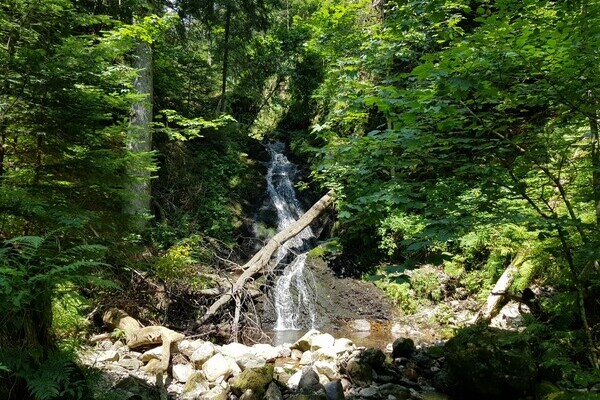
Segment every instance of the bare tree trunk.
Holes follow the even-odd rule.
[[[220,298],[216,300],[203,317],[196,321],[195,329],[213,316],[224,306],[241,290],[249,279],[263,270],[269,263],[272,256],[284,243],[298,234],[309,225],[326,209],[332,204],[334,192],[330,191],[318,201],[292,225],[278,233],[268,241],[266,245],[258,252],[243,266],[244,272],[232,286],[230,292],[223,294]]]
[[[127,138],[127,148],[132,154],[133,160],[130,164],[128,173],[131,180],[130,188],[130,196],[127,201],[126,212],[133,217],[135,227],[139,229],[144,228],[146,221],[146,215],[150,208],[150,182],[151,174],[148,168],[148,155],[152,148],[152,134],[151,130],[152,114],[153,81],[152,66],[152,50],[149,43],[140,40],[134,51],[133,66],[139,73],[134,81],[134,88],[140,94],[144,95],[144,99],[134,104],[132,111],[131,122]]]
[[[486,301],[486,303],[473,319],[471,322],[476,323],[482,321],[489,321],[499,312],[499,305],[513,282],[519,267],[524,261],[522,256],[518,255],[515,259],[505,270],[501,276],[497,281]]]
[[[591,134],[591,141],[592,185],[596,219],[596,224],[600,226],[600,157],[599,134],[598,120],[595,116],[589,118],[589,122]]]
[[[231,24],[231,6],[228,5],[226,11],[225,17],[224,38],[224,49],[223,56],[222,75],[221,96],[219,108],[223,113],[226,109],[226,92],[228,71],[229,53],[230,32]]]

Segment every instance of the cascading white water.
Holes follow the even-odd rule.
[[[274,294],[274,302],[277,319],[274,330],[294,330],[316,327],[316,309],[315,300],[316,296],[312,277],[306,263],[309,242],[315,239],[312,229],[308,227],[278,249],[275,259],[276,266],[288,259],[292,259],[284,268],[275,285]],[[271,157],[267,173],[267,192],[276,210],[278,219],[278,231],[285,229],[297,220],[304,212],[297,198],[292,180],[296,167],[283,155],[284,145],[281,143],[271,143],[266,145]]]

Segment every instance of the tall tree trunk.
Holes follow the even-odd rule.
[[[593,195],[596,220],[596,224],[600,226],[600,158],[599,133],[598,118],[595,116],[589,118],[589,122],[591,134],[591,148],[592,180]]]
[[[134,51],[133,66],[138,72],[137,76],[134,81],[134,88],[140,94],[144,95],[143,99],[133,105],[130,127],[127,138],[127,149],[132,152],[133,160],[130,164],[128,173],[131,180],[130,189],[130,196],[126,205],[126,212],[133,217],[134,226],[139,229],[143,228],[146,223],[146,216],[150,208],[150,183],[151,173],[148,167],[148,155],[152,148],[152,133],[151,129],[152,115],[153,80],[152,67],[152,50],[149,43],[140,40]]]
[[[220,111],[226,111],[226,92],[228,71],[229,47],[230,36],[231,18],[231,6],[228,5],[226,10],[225,19],[224,46],[222,74],[221,97],[219,107]]]

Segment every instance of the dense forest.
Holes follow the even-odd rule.
[[[93,375],[77,364],[77,353],[95,328],[92,315],[101,307],[114,306],[180,331],[195,332],[212,299],[199,300],[201,290],[213,287],[218,270],[246,262],[261,246],[252,241],[252,222],[264,191],[265,141],[281,141],[301,169],[297,188],[308,206],[329,191],[334,199],[316,253],[352,277],[373,283],[389,296],[401,313],[410,314],[428,302],[444,303],[435,277],[425,267],[435,266],[482,305],[508,267],[514,274],[505,295],[517,298],[539,287],[552,294],[535,299],[536,309],[517,336],[534,343],[537,378],[565,390],[599,391],[600,311],[600,1],[592,0],[31,0],[2,0],[0,7],[0,367],[0,399],[103,399],[89,388]],[[159,305],[138,288],[140,280],[160,289],[173,307]],[[478,330],[464,326],[453,330],[452,335],[476,335]],[[265,240],[275,233],[267,226],[259,226],[259,236]]]

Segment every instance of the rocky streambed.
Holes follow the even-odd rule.
[[[435,380],[443,381],[443,363],[441,347],[416,349],[412,339],[398,338],[385,353],[382,349],[358,347],[350,340],[311,330],[294,343],[275,346],[267,344],[246,345],[235,343],[219,346],[207,341],[185,339],[171,345],[172,360],[167,373],[155,375],[146,371],[146,364],[154,359],[161,359],[162,345],[143,352],[130,351],[121,341],[105,340],[81,353],[81,359],[84,365],[102,370],[102,378],[98,383],[100,391],[114,394],[109,398],[145,400],[155,399],[206,400],[250,400],[254,399],[327,400],[354,399],[358,400],[445,399],[450,397],[436,391],[433,386]]]

